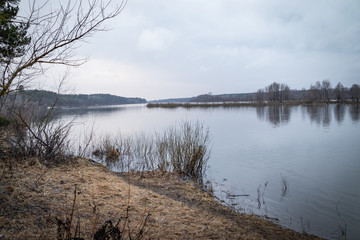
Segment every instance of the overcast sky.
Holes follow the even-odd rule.
[[[136,96],[151,100],[163,98],[188,97],[211,92],[215,94],[228,93],[254,92],[274,82],[286,83],[293,89],[308,88],[317,81],[328,79],[335,85],[340,81],[348,88],[354,83],[360,84],[360,0],[354,0],[178,0],[128,0],[127,6],[119,16],[105,24],[112,29],[107,32],[99,32],[80,48],[78,52],[79,56],[89,56],[89,61],[81,67],[72,70],[68,81],[75,85],[76,93],[108,93],[127,97]]]

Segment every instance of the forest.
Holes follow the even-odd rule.
[[[12,100],[16,100],[16,102],[30,102],[43,107],[47,107],[51,106],[55,104],[56,107],[84,107],[91,106],[108,105],[129,104],[146,103],[146,100],[142,98],[131,98],[123,97],[107,94],[59,94],[51,91],[39,90],[21,90],[8,96]]]
[[[283,102],[294,101],[308,103],[317,103],[321,102],[323,103],[336,102],[340,103],[351,102],[355,102],[359,103],[360,95],[360,87],[358,84],[354,84],[349,88],[343,86],[340,82],[333,88],[331,82],[328,80],[323,80],[322,82],[318,81],[308,89],[304,88],[300,90],[292,89],[285,83],[279,83],[275,82],[265,87],[260,89],[256,92],[252,93],[224,94],[219,95],[205,94],[194,97],[190,99],[190,102],[234,102],[245,101],[268,102]]]

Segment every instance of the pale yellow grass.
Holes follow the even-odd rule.
[[[316,237],[297,233],[279,226],[259,217],[237,213],[215,201],[212,196],[196,187],[192,182],[182,180],[177,176],[167,173],[166,174],[155,172],[139,174],[123,175],[111,172],[101,165],[85,159],[77,159],[71,162],[60,166],[48,168],[40,164],[38,160],[34,158],[21,164],[13,162],[11,170],[7,161],[0,162],[1,169],[0,194],[0,234],[5,239],[57,239],[57,218],[63,221],[70,215],[74,198],[75,185],[79,193],[76,197],[74,216],[72,227],[74,231],[76,223],[80,222],[81,238],[90,239],[95,230],[108,220],[115,222],[121,218],[120,229],[122,229],[128,205],[131,235],[135,235],[142,227],[145,217],[151,213],[145,226],[145,232],[144,239],[316,239]]]

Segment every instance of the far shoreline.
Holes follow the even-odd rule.
[[[261,102],[243,101],[241,102],[192,102],[174,103],[170,102],[166,103],[147,103],[147,108],[181,108],[179,107],[186,108],[201,108],[232,107],[255,107],[278,106],[321,106],[341,104],[342,105],[356,105],[360,104],[360,102],[352,101],[344,101],[340,102],[336,101],[324,102],[306,102],[298,101],[276,102]]]

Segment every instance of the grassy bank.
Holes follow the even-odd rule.
[[[176,174],[153,172],[134,173],[130,175],[111,172],[101,165],[88,160],[79,158],[64,164],[48,168],[41,164],[35,157],[22,163],[13,162],[10,169],[8,159],[2,159],[0,163],[1,168],[0,193],[0,234],[2,239],[57,239],[59,229],[59,220],[64,221],[73,211],[73,219],[72,232],[78,231],[78,236],[84,239],[91,239],[93,232],[109,219],[116,223],[120,218],[120,228],[131,232],[132,240],[139,231],[143,231],[143,239],[317,239],[316,237],[298,233],[281,227],[257,216],[236,213],[230,209],[218,203],[211,195],[201,190],[193,182],[181,180]],[[74,188],[78,189],[76,201],[74,199]],[[143,226],[144,218],[150,214],[144,227]],[[127,218],[129,223],[123,225]]]

